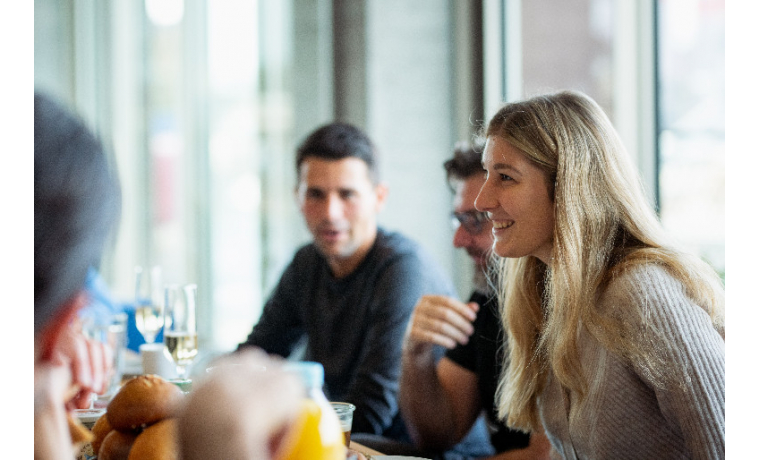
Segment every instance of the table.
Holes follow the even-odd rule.
[[[382,453],[367,447],[359,443],[350,440],[349,448],[365,455],[365,456],[372,455],[383,455]]]

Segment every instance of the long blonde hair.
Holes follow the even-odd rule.
[[[581,369],[577,339],[581,323],[608,349],[626,359],[642,363],[654,381],[665,382],[665,369],[654,348],[636,339],[635,325],[600,313],[595,308],[596,300],[612,275],[633,265],[654,263],[662,266],[683,285],[685,294],[711,315],[715,329],[723,335],[723,286],[717,275],[707,264],[668,245],[658,219],[646,199],[638,176],[614,128],[600,107],[586,95],[577,92],[565,91],[505,105],[489,122],[484,135],[500,137],[519,150],[545,172],[555,211],[552,259],[548,266],[535,257],[500,260],[498,266],[498,288],[504,326],[508,336],[508,349],[497,395],[500,416],[511,426],[528,431],[541,427],[537,401],[551,371],[561,384],[582,399],[586,395],[587,383]]]

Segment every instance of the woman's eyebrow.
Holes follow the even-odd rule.
[[[520,170],[508,163],[497,163],[493,165],[493,169],[496,170],[507,170],[512,171],[518,174],[522,174]]]

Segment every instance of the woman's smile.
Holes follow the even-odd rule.
[[[511,227],[514,223],[514,221],[494,220],[492,217],[493,231],[495,234],[496,232],[504,230]]]

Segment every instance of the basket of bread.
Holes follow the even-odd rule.
[[[177,436],[176,416],[184,395],[180,388],[156,375],[142,375],[127,380],[109,403],[104,414],[97,419],[92,428],[90,440],[82,449],[79,458],[83,460],[150,460],[154,459],[170,460],[179,458]]]

